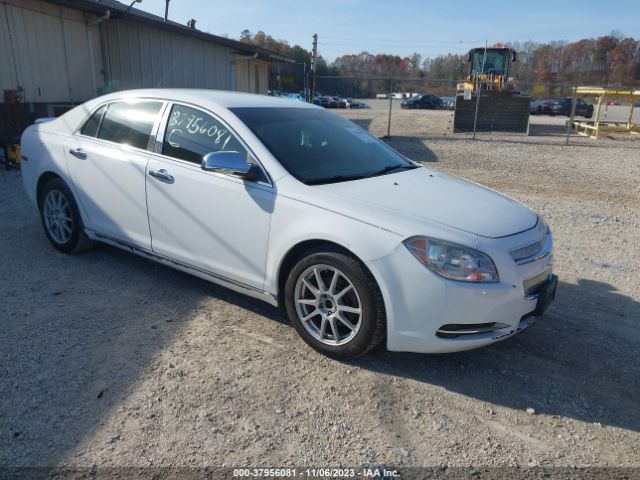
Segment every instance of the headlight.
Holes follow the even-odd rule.
[[[551,233],[549,226],[541,216],[538,216],[538,223],[537,227],[540,234],[543,239],[548,235]]]
[[[447,279],[469,282],[499,282],[499,276],[494,263],[491,258],[480,251],[452,243],[427,237],[413,237],[403,242],[409,251],[431,271]]]

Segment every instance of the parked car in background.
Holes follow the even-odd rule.
[[[290,99],[288,100],[293,100],[297,101],[304,102],[305,100],[302,95],[294,93],[285,94],[287,95],[284,98]]]
[[[22,177],[27,197],[38,210],[45,235],[53,247],[63,253],[86,251],[99,241],[197,276],[285,309],[296,331],[310,346],[334,358],[362,355],[384,340],[389,350],[440,353],[477,348],[510,338],[539,318],[554,299],[558,279],[553,273],[552,235],[545,221],[529,208],[490,189],[415,163],[349,120],[307,103],[260,95],[196,89],[153,89],[116,92],[79,105],[53,121],[29,126],[22,135]]]
[[[551,115],[563,115],[570,116],[572,107],[572,97],[565,97],[551,101],[549,108]],[[582,116],[586,118],[590,118],[593,116],[594,106],[585,102],[583,99],[577,99],[576,101],[575,116]]]
[[[342,102],[341,98],[337,96],[328,96],[331,100],[330,105],[328,108],[346,108],[346,103]]]
[[[352,99],[350,108],[353,109],[367,109],[371,107],[367,104],[361,101]]]
[[[550,113],[550,107],[552,100],[546,99],[541,100],[537,100],[532,97],[530,103],[530,113],[539,115],[546,113]]]
[[[426,94],[419,94],[407,99],[402,101],[401,108],[406,109],[435,109],[442,108],[442,100],[438,97],[434,95]]]
[[[338,109],[339,108],[351,108],[351,104],[352,102],[350,98],[333,97],[336,99]]]
[[[442,108],[449,110],[454,110],[456,98],[452,96],[446,96],[444,97],[440,97],[440,98],[442,102]]]
[[[338,106],[336,101],[333,97],[329,96],[321,96],[314,98],[314,99],[313,103],[316,105],[321,106],[325,108],[337,108],[337,105]]]

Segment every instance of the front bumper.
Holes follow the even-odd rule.
[[[552,239],[548,234],[543,250],[532,261],[516,263],[509,253],[512,249],[540,239],[536,228],[527,232],[502,239],[483,239],[479,241],[478,249],[490,255],[496,264],[500,277],[500,282],[482,284],[459,282],[444,279],[425,268],[401,243],[391,255],[372,261],[370,268],[379,281],[384,296],[387,313],[387,348],[392,351],[406,351],[422,353],[440,353],[467,350],[481,347],[507,338],[530,326],[553,300],[557,278],[552,272]],[[541,279],[531,287],[530,279]]]

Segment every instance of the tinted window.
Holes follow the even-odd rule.
[[[414,165],[392,149],[350,121],[327,111],[314,108],[236,108],[232,110],[256,135],[288,172],[305,183],[312,184],[334,182],[399,171],[395,169],[415,168]]]
[[[99,126],[103,116],[106,106],[102,106],[96,111],[93,114],[85,123],[81,130],[81,134],[93,137],[97,136]]]
[[[174,105],[171,111],[164,138],[162,153],[168,156],[200,164],[204,155],[217,151],[235,151],[247,154],[246,150],[232,133],[220,122],[213,117],[199,110],[180,105]]]
[[[473,56],[472,75],[476,75],[480,73],[489,73],[504,74],[505,63],[508,53],[503,50],[494,50],[488,49],[486,52],[486,60],[484,57],[484,50],[477,50],[473,52]]]
[[[137,148],[146,149],[150,135],[157,117],[162,106],[162,102],[154,101],[129,102],[123,101],[113,103],[109,105],[102,121],[99,132],[98,138],[132,146]]]

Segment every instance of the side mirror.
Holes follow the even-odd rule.
[[[235,151],[216,151],[204,155],[201,166],[202,170],[230,175],[236,175],[248,180],[254,181],[258,179],[260,175],[258,167],[247,162],[243,154]]]
[[[514,50],[514,52],[512,52],[512,62],[517,62],[517,54]]]

